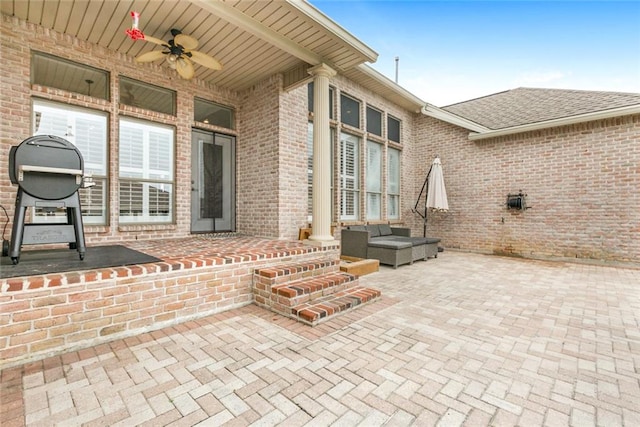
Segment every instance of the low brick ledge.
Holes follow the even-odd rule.
[[[226,265],[254,261],[266,260],[317,252],[317,248],[311,247],[293,248],[289,250],[278,250],[270,252],[225,255],[215,254],[209,257],[165,257],[162,261],[153,263],[86,270],[80,270],[39,275],[14,277],[0,279],[0,295],[11,292],[41,289],[83,283],[89,283],[104,280],[120,278],[132,278],[155,273],[170,272],[221,265]]]
[[[313,327],[319,323],[327,320],[334,316],[367,303],[372,302],[381,297],[381,292],[375,289],[363,287],[356,287],[325,297],[317,299],[312,303],[304,303],[292,309],[292,314],[297,320]]]

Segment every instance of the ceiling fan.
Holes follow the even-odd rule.
[[[188,80],[194,76],[194,67],[193,63],[195,63],[214,70],[221,70],[222,66],[216,59],[204,53],[194,50],[198,46],[198,42],[194,37],[184,34],[179,30],[175,29],[171,29],[172,39],[167,42],[147,35],[142,35],[142,40],[148,41],[163,46],[166,50],[158,50],[144,53],[135,58],[136,63],[152,62],[165,57],[170,67],[176,70],[181,77]]]

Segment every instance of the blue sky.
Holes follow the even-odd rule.
[[[313,5],[379,54],[378,61],[371,66],[391,79],[395,79],[395,56],[399,57],[398,83],[423,100],[439,107],[518,87],[533,87],[631,92],[640,93],[640,1],[428,1],[310,0]]]

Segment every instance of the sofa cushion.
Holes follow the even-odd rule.
[[[402,241],[396,240],[382,239],[378,238],[378,239],[369,242],[368,246],[370,247],[390,249],[403,249],[412,247],[412,243],[409,241]]]
[[[380,235],[381,236],[386,236],[391,235],[393,234],[391,228],[389,224],[380,224],[379,226],[378,224]]]
[[[370,232],[370,237],[379,237],[380,235],[380,231],[378,225],[367,225],[366,227]]]
[[[353,225],[348,227],[349,230],[360,231],[367,231],[366,227],[363,225]]]
[[[411,241],[414,246],[418,245],[429,244],[434,244],[440,242],[440,239],[435,238],[417,237],[405,237],[405,239],[407,239]]]

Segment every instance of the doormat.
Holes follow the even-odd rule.
[[[80,260],[77,250],[63,249],[37,250],[31,251],[21,251],[18,265],[13,265],[10,257],[0,257],[0,279],[14,277],[40,275],[54,273],[98,269],[156,262],[160,262],[160,259],[120,245],[90,247],[86,249],[84,260]]]

